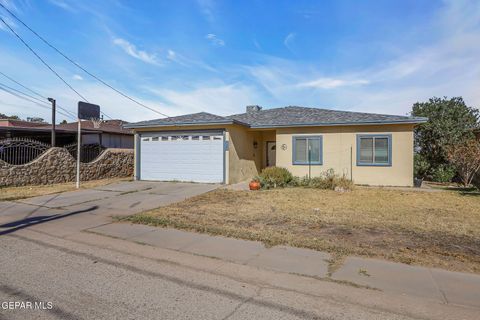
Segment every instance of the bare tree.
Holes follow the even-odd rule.
[[[449,160],[457,169],[462,182],[465,187],[470,185],[475,175],[480,169],[480,141],[474,139],[470,139],[459,144],[450,146],[448,149],[447,155]]]

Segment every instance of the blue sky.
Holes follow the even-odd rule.
[[[147,1],[105,0],[101,1],[37,0],[0,0],[5,5],[38,32],[76,61],[111,84],[146,104],[168,115],[175,115],[204,111],[222,115],[242,112],[247,104],[258,104],[267,108],[293,105],[394,114],[407,114],[414,102],[427,100],[431,96],[463,96],[469,105],[480,107],[480,1],[387,0],[369,1],[219,1],[211,0]],[[90,101],[101,105],[103,111],[112,117],[133,121],[156,118],[160,116],[130,102],[83,73],[43,44],[0,8],[0,15],[23,37],[70,83]],[[0,25],[0,70],[45,95],[55,97],[60,105],[74,112],[79,98],[45,68],[4,26]],[[0,91],[0,112],[23,116],[40,116],[48,119],[49,111]],[[0,75],[0,83],[14,85]]]

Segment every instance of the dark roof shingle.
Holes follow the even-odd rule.
[[[325,125],[365,123],[380,123],[413,122],[418,121],[423,123],[423,118],[418,118],[406,116],[391,115],[368,113],[335,110],[303,107],[291,106],[286,107],[262,110],[249,113],[245,113],[229,116],[226,118],[234,119],[248,124],[252,127],[281,126],[308,125]]]
[[[124,126],[127,128],[131,128],[147,126],[153,125],[158,126],[164,126],[182,124],[182,125],[191,124],[201,124],[224,123],[231,123],[234,121],[228,118],[204,112],[200,112],[198,113],[190,114],[173,117],[144,121],[129,124]]]
[[[236,123],[250,127],[276,127],[299,126],[346,125],[362,124],[419,123],[425,122],[427,118],[405,116],[391,115],[345,111],[294,106],[287,107],[268,109],[233,115],[224,117],[204,112],[174,117],[139,122],[126,125],[127,128],[131,128],[151,126],[174,125],[183,125],[190,124],[194,125],[218,123]]]

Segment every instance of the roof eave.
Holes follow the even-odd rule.
[[[383,125],[406,124],[420,124],[428,121],[427,117],[422,119],[391,121],[367,121],[363,122],[359,121],[347,122],[337,122],[323,123],[319,122],[313,123],[299,123],[285,124],[253,125],[249,126],[253,129],[254,128],[262,129],[269,128],[294,127],[302,127],[325,126],[344,126],[367,125]]]
[[[215,125],[236,124],[243,125],[248,127],[249,125],[245,123],[235,120],[218,120],[214,121],[192,122],[184,122],[164,123],[160,123],[138,124],[132,124],[124,125],[124,128],[133,129],[138,128],[159,127],[163,127],[186,126],[194,126]]]

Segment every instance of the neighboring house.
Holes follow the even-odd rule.
[[[253,177],[267,166],[285,167],[297,176],[317,176],[329,169],[354,180],[356,184],[378,185],[413,186],[413,130],[416,124],[426,122],[426,118],[353,112],[300,107],[289,107],[263,110],[258,106],[247,106],[246,113],[223,117],[203,112],[199,113],[127,124],[125,127],[135,131],[136,179],[153,180],[237,183]]]
[[[127,122],[120,120],[105,120],[97,126],[91,121],[82,121],[82,144],[89,144],[98,143],[107,148],[133,148],[133,132],[123,127]],[[50,144],[51,140],[51,124],[11,119],[0,119],[0,139],[11,138],[26,138],[35,140]],[[59,124],[56,125],[56,138],[57,146],[62,146],[74,143],[77,141],[78,122],[71,122],[73,123]]]
[[[51,129],[50,125],[44,122],[35,122],[13,119],[0,119],[0,140],[10,138],[26,138],[50,144],[51,140]],[[74,142],[76,137],[76,131],[58,129],[56,133],[56,140],[58,145],[68,144]]]
[[[81,121],[82,135],[82,144],[99,144],[106,148],[127,148],[132,149],[134,146],[133,132],[129,129],[124,128],[124,126],[127,122],[120,120],[105,120],[99,123],[95,123],[89,120]],[[73,122],[69,123],[56,125],[56,129],[63,130],[69,130],[75,132],[78,130],[78,122]],[[50,124],[48,127],[51,128]]]

